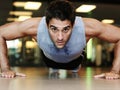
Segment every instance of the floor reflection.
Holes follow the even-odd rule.
[[[32,67],[13,67],[12,69],[17,72],[21,72],[26,74],[28,76],[25,78],[17,77],[12,79],[8,79],[0,78],[0,90],[119,90],[120,87],[119,82],[120,84],[120,80],[111,80],[99,79],[95,79],[92,77],[96,74],[99,74],[106,71],[109,71],[110,68],[96,68],[88,67],[84,68],[84,67],[78,72],[79,78],[74,78],[70,75],[72,75],[71,71],[64,70],[60,70],[59,73],[60,73],[59,78],[60,79],[51,79],[49,78],[49,74],[50,72],[48,68]]]

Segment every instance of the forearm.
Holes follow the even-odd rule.
[[[117,73],[119,73],[120,71],[120,39],[116,44],[114,50],[114,57],[113,66],[111,71]]]
[[[1,68],[2,71],[10,70],[9,62],[7,52],[7,48],[6,41],[4,40],[5,39],[0,36],[0,62],[1,66],[0,64]]]

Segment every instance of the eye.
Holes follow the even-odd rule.
[[[57,30],[57,28],[55,27],[50,27],[50,30],[54,32],[58,31]]]
[[[66,26],[63,30],[63,32],[67,33],[70,29],[69,25],[67,28]]]
[[[51,27],[52,32],[53,31],[56,31],[58,29],[55,27]]]

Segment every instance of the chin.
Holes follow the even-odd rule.
[[[57,47],[58,49],[62,49],[64,47],[58,46]]]
[[[57,48],[60,49],[64,48],[64,46],[60,46],[56,45]]]

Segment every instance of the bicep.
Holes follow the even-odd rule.
[[[103,29],[101,29],[100,34],[98,35],[98,39],[99,38],[106,41],[113,43],[115,43],[120,40],[120,28],[116,26],[108,24],[103,24],[102,28],[103,26]]]
[[[10,40],[23,37],[26,36],[33,35],[37,32],[34,30],[38,29],[36,28],[37,26],[35,22],[34,24],[35,20],[29,19],[24,21],[19,22],[15,22],[7,24],[4,25],[0,27],[0,37],[1,35],[4,39],[9,40]]]
[[[111,42],[114,43],[118,41],[119,39],[120,41],[120,28],[116,26],[109,24],[102,23],[99,21],[95,19],[86,19],[84,20],[85,22],[86,32],[86,36],[88,36],[90,38],[96,37],[105,41]]]
[[[0,26],[0,37],[1,37],[7,40],[15,39],[16,38],[22,36],[22,34],[19,30],[18,27],[20,23],[21,22],[14,22],[10,23]]]

